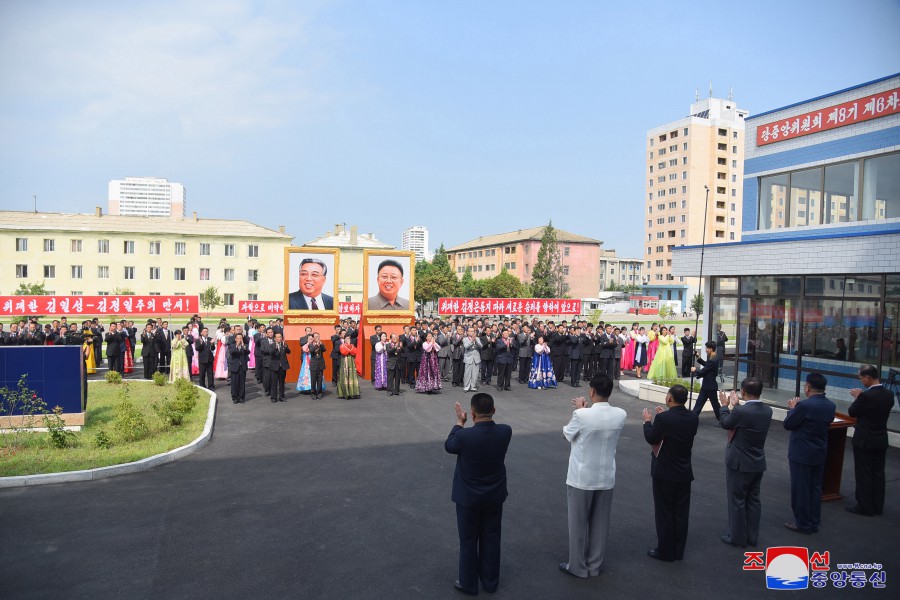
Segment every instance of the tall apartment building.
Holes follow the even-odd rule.
[[[656,296],[664,300],[680,300],[684,311],[692,296],[699,291],[699,279],[672,275],[672,251],[679,246],[700,245],[704,239],[704,217],[706,222],[705,239],[707,244],[740,241],[741,229],[745,122],[749,111],[739,109],[733,100],[709,97],[691,104],[689,116],[647,131],[646,195],[644,262],[645,294]]]
[[[431,259],[431,254],[429,251],[429,232],[427,228],[423,226],[413,226],[403,231],[402,235],[401,248],[403,250],[413,251],[417,261]]]
[[[123,180],[110,180],[108,188],[108,213],[112,215],[158,217],[184,217],[186,213],[186,192],[183,184],[170,182],[166,179],[150,177],[127,177]]]

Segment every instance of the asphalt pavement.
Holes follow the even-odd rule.
[[[457,399],[467,405],[469,395],[452,386],[435,395],[421,395],[406,387],[401,397],[389,397],[362,382],[362,400],[337,400],[331,387],[320,401],[291,391],[285,403],[271,404],[249,376],[247,403],[234,406],[224,382],[218,382],[219,406],[212,443],[187,458],[152,470],[94,481],[0,490],[0,598],[130,598],[142,599],[253,598],[342,599],[463,598],[454,588],[458,552],[455,509],[449,497],[455,460],[442,446],[455,420],[453,406]],[[641,409],[653,405],[616,391],[611,400],[629,415],[619,443],[610,545],[602,575],[582,581],[558,572],[557,564],[567,558],[565,481],[569,447],[561,432],[571,413],[571,397],[587,394],[587,387],[537,391],[515,383],[511,392],[495,392],[498,421],[511,424],[514,434],[506,460],[510,495],[504,509],[501,577],[496,599],[697,598],[752,598],[767,590],[764,572],[743,570],[744,551],[719,541],[727,526],[724,460],[725,434],[710,415],[704,414],[694,448],[690,530],[684,562],[660,563],[645,555],[655,542],[649,447],[642,438]],[[850,499],[824,504],[821,532],[808,536],[787,531],[782,523],[791,520],[786,430],[774,421],[767,441],[768,470],[762,482],[763,514],[759,552],[770,546],[802,546],[829,553],[832,571],[841,563],[882,563],[887,579],[884,590],[825,589],[814,592],[824,598],[857,593],[895,598],[900,582],[900,560],[896,552],[900,531],[900,449],[889,449],[887,500],[883,517],[861,517],[843,511]],[[848,443],[841,492],[853,496],[852,452]]]

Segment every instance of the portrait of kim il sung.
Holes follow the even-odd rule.
[[[337,249],[287,248],[285,259],[285,289],[287,293],[285,304],[285,312],[311,311],[336,311],[338,307],[334,299],[337,294],[337,276],[338,258]]]
[[[411,300],[413,287],[412,256],[409,252],[374,251],[365,255],[367,311],[413,311]]]

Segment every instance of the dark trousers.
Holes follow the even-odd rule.
[[[443,381],[448,381],[450,376],[451,366],[451,360],[449,356],[439,357],[439,366],[441,377]]]
[[[857,503],[857,509],[862,513],[868,515],[881,515],[883,512],[885,492],[885,474],[886,448],[878,449],[866,449],[853,447],[856,488],[855,496]]]
[[[492,376],[494,368],[494,361],[492,360],[482,359],[480,367],[481,370],[480,375],[480,379],[481,383],[486,384],[488,383]]]
[[[690,368],[693,366],[692,361],[692,355],[689,353],[682,353],[681,376],[684,378],[690,378]]]
[[[270,381],[270,398],[275,399],[283,399],[285,396],[285,383],[286,371],[280,368],[277,370],[271,370]]]
[[[416,382],[418,376],[418,372],[420,363],[417,361],[407,360],[406,367],[406,381],[410,386],[414,386]]]
[[[658,540],[657,551],[662,559],[668,561],[683,559],[688,529],[691,487],[691,482],[675,482],[665,481],[653,478],[653,492],[655,512],[655,520]]]
[[[693,411],[696,415],[700,415],[706,401],[709,400],[713,408],[716,420],[719,420],[720,412],[720,405],[717,396],[717,390],[701,389],[697,397]]]
[[[511,374],[513,365],[510,363],[501,363],[497,362],[497,388],[509,390],[511,381]]]
[[[314,395],[320,395],[324,389],[324,365],[318,366],[311,369],[311,393]]]
[[[145,379],[152,379],[153,373],[157,371],[157,354],[150,354],[149,356],[145,356],[142,360],[143,366],[143,375]]]
[[[203,387],[210,390],[214,390],[214,363],[212,362],[206,363],[198,362],[199,384]]]
[[[457,521],[460,547],[459,554],[459,582],[466,591],[477,595],[479,579],[484,590],[491,593],[497,589],[499,582],[501,539],[502,504],[485,507],[466,507],[457,505]]]
[[[370,380],[374,385],[375,371],[375,352],[373,347],[372,351],[372,354],[370,358],[371,374]]]
[[[760,485],[764,472],[742,472],[726,467],[726,489],[728,497],[728,505],[729,533],[732,543],[755,546],[758,541],[759,528],[761,516]]]
[[[408,362],[406,357],[398,357],[398,364],[400,371],[400,377],[402,382],[408,382],[408,376],[407,372],[408,366]]]
[[[338,378],[340,367],[340,356],[331,358],[332,362],[332,384],[336,385]]]
[[[463,361],[461,357],[460,358],[452,360],[452,384],[459,386],[463,386],[463,376],[464,374]]]
[[[557,380],[559,382],[564,380],[565,360],[566,360],[564,355],[553,356],[551,353],[551,361],[555,377]]]
[[[621,363],[621,356],[613,358],[613,363],[614,379],[620,379]]]
[[[167,350],[159,354],[159,369],[161,373],[165,374],[169,374],[170,370],[169,366],[171,361],[171,350]]]
[[[229,372],[231,383],[231,396],[233,401],[240,402],[244,400],[246,384],[246,369],[240,369],[238,370]]]
[[[400,388],[400,382],[402,373],[400,365],[399,364],[387,370],[387,375],[388,391],[394,394],[399,394]]]
[[[530,370],[531,359],[528,357],[519,357],[519,369],[518,382],[521,384],[526,384],[528,381]]]
[[[600,357],[601,365],[601,370],[612,379],[615,377],[614,364],[615,358],[611,356],[609,357]]]
[[[578,358],[573,358],[575,359],[570,359],[570,366],[569,368],[571,385],[575,386],[580,383],[581,374],[582,370],[582,359]]]
[[[120,353],[112,356],[107,356],[108,366],[109,370],[118,372],[123,375],[124,371],[124,356]]]
[[[264,369],[262,365],[262,356],[256,356],[255,363],[254,374],[257,382],[262,384],[263,380],[263,375]]]
[[[262,369],[262,384],[265,391],[265,395],[268,396],[270,395],[271,387],[272,373],[268,366],[256,367]]]
[[[824,470],[824,465],[808,465],[789,460],[789,466],[791,482],[791,505],[795,520],[795,525],[804,532],[817,532],[821,519],[821,507],[822,485]]]

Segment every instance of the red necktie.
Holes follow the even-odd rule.
[[[315,298],[312,298],[312,308],[313,310],[317,310],[318,308]]]

